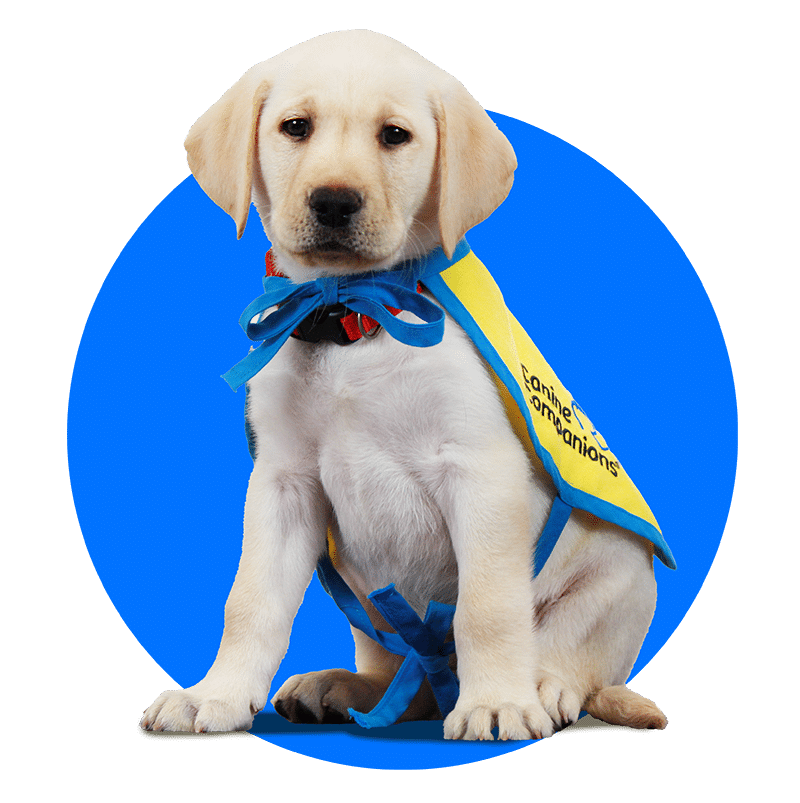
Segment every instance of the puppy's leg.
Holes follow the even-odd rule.
[[[290,721],[300,723],[343,723],[350,719],[348,708],[367,713],[379,702],[399,668],[402,658],[391,654],[359,630],[352,628],[356,650],[356,674],[344,669],[330,669],[293,676],[286,681],[271,701],[277,712]],[[410,721],[440,718],[438,708],[427,680],[399,721]],[[378,628],[387,629],[386,625],[373,622]]]
[[[481,451],[479,464],[451,466],[448,480],[442,483],[442,504],[458,562],[459,588],[454,626],[461,692],[456,707],[444,721],[444,736],[449,739],[492,739],[491,729],[497,725],[500,739],[531,739],[552,735],[554,724],[539,700],[534,678],[537,661],[531,624],[533,608],[530,558],[533,553],[533,527],[542,528],[544,513],[533,509],[534,492],[526,456],[511,444],[502,449],[496,441]]]
[[[278,473],[258,461],[251,476],[246,500],[243,551],[235,581],[226,605],[224,630],[217,658],[204,679],[186,690],[165,692],[146,710],[140,725],[146,730],[205,732],[243,730],[251,726],[254,715],[265,705],[271,680],[286,650],[292,622],[314,570],[317,559],[324,549],[328,513],[318,482],[306,476]]]
[[[623,686],[636,659],[654,613],[656,592],[652,566],[652,547],[641,538],[575,510],[542,574],[534,581],[534,626],[540,653],[539,695],[550,714],[564,725],[577,719],[581,708],[607,722],[641,728],[664,728],[667,720],[654,703]]]

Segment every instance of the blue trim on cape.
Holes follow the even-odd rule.
[[[554,500],[545,526],[540,534],[535,547],[533,563],[533,573],[534,577],[540,574],[560,537],[572,511],[572,507],[567,504],[557,495]]]

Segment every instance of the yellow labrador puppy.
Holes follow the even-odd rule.
[[[531,581],[531,556],[556,492],[542,465],[532,465],[510,426],[494,383],[465,333],[448,317],[443,342],[427,349],[406,346],[384,333],[344,348],[331,342],[310,343],[291,338],[249,384],[248,416],[258,449],[246,499],[242,558],[225,611],[225,627],[218,656],[204,679],[188,690],[165,692],[145,712],[141,727],[158,731],[227,731],[247,729],[267,701],[271,682],[287,647],[292,623],[331,527],[341,574],[363,603],[375,627],[390,629],[365,595],[391,582],[420,615],[430,600],[456,605],[454,628],[460,696],[443,724],[446,739],[491,739],[494,726],[502,739],[542,738],[576,719],[582,707],[605,721],[639,727],[664,727],[667,722],[657,706],[623,686],[654,614],[653,545],[640,537],[575,510],[543,572]],[[516,161],[510,144],[459,82],[396,41],[365,30],[319,36],[251,69],[193,126],[186,143],[191,169],[206,194],[232,216],[241,236],[253,201],[272,246],[277,269],[294,282],[388,268],[441,246],[449,256],[466,231],[492,213],[509,192]],[[349,708],[367,712],[381,698],[402,660],[354,628],[357,673],[334,669],[293,677],[272,698],[278,712],[295,721],[344,721]],[[423,719],[440,716],[427,682],[402,718]]]

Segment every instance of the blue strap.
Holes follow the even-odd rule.
[[[538,539],[534,555],[534,577],[540,573],[553,550],[571,514],[572,507],[563,501],[559,496],[555,496],[548,519]]]
[[[355,722],[365,728],[384,727],[395,723],[407,709],[427,676],[443,718],[453,710],[458,699],[459,689],[458,681],[449,665],[448,656],[455,652],[455,642],[445,642],[455,614],[455,606],[430,601],[424,620],[420,619],[392,584],[369,595],[369,599],[397,634],[375,629],[359,600],[334,567],[329,556],[319,559],[317,570],[320,581],[351,624],[394,654],[406,656],[379,703],[368,713],[347,709]],[[547,522],[537,542],[533,560],[535,577],[540,573],[553,550],[570,516],[572,508],[557,496],[553,502]]]
[[[360,630],[377,642],[388,651],[394,654],[403,655],[407,654],[408,646],[399,635],[388,633],[375,629],[361,603],[334,567],[329,557],[325,556],[318,561],[317,572],[322,585],[345,615],[352,626]]]
[[[388,623],[397,633],[393,634],[375,629],[361,603],[336,570],[327,555],[317,563],[318,575],[325,588],[346,616],[350,624],[375,640],[392,653],[406,657],[384,695],[372,711],[364,713],[349,709],[350,714],[358,724],[365,728],[382,727],[394,724],[407,709],[427,676],[442,715],[446,716],[454,709],[458,696],[458,681],[449,666],[448,656],[455,652],[455,642],[444,642],[453,622],[455,606],[434,602],[429,603],[424,620],[420,619],[392,584],[369,595],[370,600]]]
[[[301,322],[317,308],[340,303],[352,311],[373,318],[395,339],[407,345],[427,348],[442,341],[445,316],[442,308],[416,292],[417,282],[426,276],[443,271],[467,255],[471,249],[463,239],[456,248],[452,258],[448,259],[440,248],[420,259],[404,262],[392,270],[337,277],[323,277],[297,285],[283,276],[264,276],[263,283],[265,292],[245,309],[238,321],[250,340],[263,342],[222,376],[234,391],[254,376],[271,360]],[[387,306],[412,312],[423,323],[412,323],[401,320],[388,311]],[[265,316],[266,311],[279,305],[278,309]]]
[[[325,589],[345,615],[352,626],[360,630],[393,654],[405,656],[404,660],[381,700],[369,713],[348,709],[355,722],[365,728],[384,727],[395,723],[407,709],[427,676],[442,716],[446,717],[454,709],[459,693],[458,680],[450,668],[448,657],[455,652],[455,642],[445,642],[454,618],[455,606],[430,601],[424,620],[420,619],[392,584],[369,595],[369,599],[396,633],[388,633],[375,628],[357,597],[334,567],[329,556],[319,559],[317,567],[318,576]],[[553,550],[571,514],[572,507],[556,497],[534,553],[534,577],[540,573]]]

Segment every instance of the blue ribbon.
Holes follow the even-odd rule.
[[[439,273],[464,257],[471,250],[463,239],[454,252],[452,259],[448,259],[440,248],[420,259],[407,261],[389,271],[379,271],[339,277],[324,277],[296,285],[287,277],[265,276],[263,280],[264,294],[254,300],[243,312],[238,321],[250,340],[263,342],[222,376],[234,391],[254,376],[270,361],[300,323],[314,310],[324,306],[340,303],[352,311],[373,318],[395,339],[407,345],[425,347],[440,343],[444,332],[444,312],[440,307],[416,292],[416,285],[426,274]],[[412,312],[422,323],[403,322],[386,310],[388,306]],[[278,305],[282,306],[261,320],[264,312]]]
[[[450,668],[448,657],[455,652],[455,643],[445,641],[453,620],[456,606],[433,602],[429,603],[424,620],[419,617],[392,584],[369,595],[369,599],[391,627],[398,631],[394,634],[375,629],[366,612],[356,596],[343,580],[327,556],[318,561],[317,573],[325,588],[346,616],[351,625],[360,630],[394,654],[405,656],[404,660],[384,695],[372,711],[364,713],[348,709],[355,722],[365,728],[382,727],[394,724],[406,710],[427,676],[443,718],[454,709],[459,693],[458,680]]]

